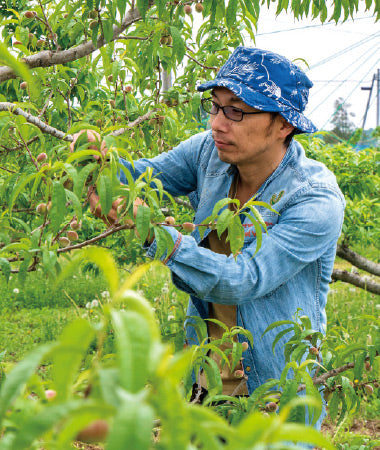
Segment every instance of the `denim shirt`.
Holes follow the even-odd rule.
[[[325,305],[334,262],[337,242],[342,226],[345,202],[334,175],[322,164],[307,158],[301,145],[293,140],[289,146],[283,160],[257,191],[256,200],[271,203],[278,214],[263,207],[257,207],[267,225],[268,233],[263,233],[261,248],[255,256],[256,242],[254,228],[246,216],[241,218],[245,231],[244,247],[236,260],[231,256],[215,253],[202,246],[198,228],[190,236],[181,234],[175,227],[166,227],[174,240],[174,250],[161,258],[171,271],[174,284],[180,289],[190,294],[187,316],[208,317],[208,302],[237,305],[237,325],[249,330],[253,336],[253,343],[243,355],[243,365],[247,378],[248,394],[270,378],[279,378],[285,365],[285,359],[280,341],[273,354],[272,343],[280,328],[275,329],[262,336],[265,329],[273,322],[292,319],[298,308],[311,319],[313,329],[324,333],[326,325]],[[166,190],[173,196],[187,195],[195,211],[194,224],[200,223],[211,214],[216,202],[227,196],[237,168],[220,160],[210,130],[192,137],[175,148],[152,159],[140,159],[132,165],[125,161],[121,160],[136,179],[148,167],[152,167]],[[187,338],[190,343],[198,343],[194,327],[187,325]],[[154,257],[157,242],[153,241],[147,252],[148,256]],[[125,175],[121,172],[120,181],[126,183]],[[247,340],[239,335],[240,342]]]

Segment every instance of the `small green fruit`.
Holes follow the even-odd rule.
[[[36,160],[37,158],[37,162],[42,162],[46,160],[47,158],[47,154],[45,153],[41,153],[37,156]]]
[[[125,86],[124,91],[127,93],[131,93],[133,89],[134,88],[130,85],[126,85],[128,86]]]
[[[244,371],[242,370],[235,370],[234,372],[234,376],[237,378],[243,378],[244,376]]]
[[[313,355],[318,355],[319,353],[319,352],[318,348],[314,347],[312,347],[309,349],[309,353]]]
[[[23,89],[27,89],[28,85],[29,84],[25,81],[24,81],[20,83],[20,88]]]
[[[190,15],[192,14],[192,9],[190,5],[186,5],[185,4],[184,9],[185,14]]]
[[[92,19],[96,19],[98,16],[98,14],[96,10],[93,10],[89,12],[89,17]]]
[[[204,8],[202,4],[203,3],[197,3],[195,6],[195,8],[196,12],[200,13],[203,12]]]
[[[79,222],[75,219],[73,219],[70,223],[70,228],[75,231],[78,230],[80,230],[82,225],[82,221],[79,221]]]
[[[70,242],[77,241],[79,238],[78,233],[76,231],[72,230],[68,230],[67,233],[67,237],[69,238]]]
[[[37,213],[42,215],[45,214],[45,213],[47,209],[47,205],[45,203],[41,203],[37,205],[36,210]]]
[[[36,43],[36,46],[40,48],[44,46],[46,44],[45,40],[41,39],[38,39]]]
[[[35,17],[37,15],[36,12],[32,11],[26,11],[24,14],[24,15],[27,19],[31,19]]]
[[[276,402],[269,402],[266,406],[265,408],[267,412],[273,412],[277,411],[278,407],[278,406]]]
[[[242,350],[244,353],[247,349],[248,351],[249,346],[248,342],[243,342],[242,345]]]
[[[111,73],[107,78],[107,79],[109,82],[113,82],[113,76]]]
[[[109,429],[108,423],[104,419],[99,419],[92,422],[86,427],[79,432],[76,438],[77,440],[88,443],[94,443],[104,441],[108,435]]]
[[[189,222],[186,222],[182,224],[182,226],[183,230],[189,232],[193,232],[195,229],[196,228],[194,224]]]
[[[175,223],[175,218],[171,216],[167,216],[165,219],[165,223],[168,225],[174,225]]]
[[[368,384],[364,385],[364,388],[367,395],[372,395],[374,391],[373,387],[370,385],[366,385]]]
[[[91,22],[90,20],[89,27],[92,30],[96,28],[98,24],[98,21],[94,20],[92,20]]]
[[[70,245],[70,241],[69,238],[65,237],[60,237],[59,240],[59,244],[63,247],[68,247]]]

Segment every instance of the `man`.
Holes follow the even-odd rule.
[[[216,202],[227,196],[239,199],[242,205],[255,195],[255,199],[272,204],[278,214],[262,207],[258,208],[268,228],[268,233],[263,235],[261,248],[255,256],[256,238],[251,224],[245,216],[240,217],[246,231],[243,250],[234,260],[224,236],[219,240],[215,232],[207,230],[202,241],[197,228],[190,236],[184,236],[172,226],[167,228],[174,241],[174,250],[160,259],[170,268],[175,286],[190,294],[188,315],[219,319],[231,326],[240,325],[252,333],[254,341],[243,354],[242,367],[248,382],[237,389],[231,371],[223,370],[224,393],[248,394],[270,378],[279,378],[285,362],[282,350],[272,354],[272,343],[278,331],[274,330],[262,336],[265,329],[275,321],[291,319],[299,308],[310,318],[314,330],[324,332],[326,323],[325,307],[336,247],[343,220],[344,200],[333,174],[320,163],[307,159],[301,145],[292,139],[293,134],[316,132],[316,127],[303,115],[312,83],[300,69],[282,56],[264,50],[238,47],[214,79],[198,87],[199,92],[211,90],[210,98],[202,100],[204,109],[210,113],[211,130],[194,136],[174,149],[150,160],[144,159],[135,162],[134,169],[128,162],[122,161],[136,179],[148,167],[152,167],[169,193],[173,195],[187,195],[195,209],[194,223],[200,223],[210,215]],[[209,322],[208,331],[211,337],[218,337],[221,332],[218,326]],[[147,252],[148,256],[155,256],[156,241],[151,237]],[[197,341],[193,327],[187,326],[187,337],[190,343]],[[121,173],[120,181],[126,184],[126,177]],[[92,199],[93,207],[97,201],[95,194]],[[246,338],[239,336],[241,343]]]

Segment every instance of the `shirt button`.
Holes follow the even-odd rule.
[[[245,369],[246,372],[250,372],[251,371],[251,367],[249,366],[248,365]]]

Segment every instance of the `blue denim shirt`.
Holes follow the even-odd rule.
[[[322,164],[307,158],[301,145],[293,140],[279,166],[266,180],[257,192],[257,200],[272,203],[278,214],[262,207],[258,208],[268,228],[268,233],[263,235],[262,245],[255,257],[256,237],[248,218],[242,216],[242,222],[246,230],[243,250],[236,260],[231,256],[215,253],[202,246],[198,228],[189,236],[183,235],[173,227],[167,227],[175,244],[173,252],[161,258],[172,272],[173,281],[178,288],[190,294],[188,316],[208,317],[208,302],[237,305],[237,324],[252,332],[254,342],[244,354],[243,365],[248,378],[248,394],[270,378],[279,378],[285,363],[281,341],[276,350],[276,355],[272,354],[272,343],[280,329],[275,329],[262,336],[265,329],[273,322],[292,318],[299,307],[311,320],[313,329],[324,332],[326,324],[325,306],[336,250],[336,245],[342,226],[345,202],[334,175]],[[148,166],[152,167],[166,190],[172,195],[187,195],[195,210],[194,223],[199,223],[211,214],[216,202],[227,196],[237,168],[220,160],[210,130],[194,136],[170,151],[151,159],[141,159],[134,163],[134,170],[129,162],[122,161],[136,179]],[[190,342],[197,342],[194,328],[188,325],[187,334]],[[154,256],[157,242],[153,241],[146,254]],[[121,174],[120,181],[126,183],[125,175]],[[241,343],[246,339],[240,336]]]

